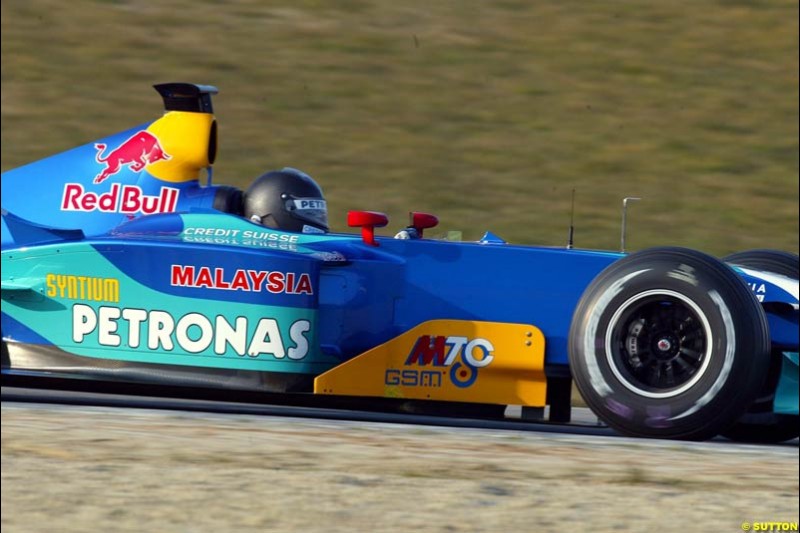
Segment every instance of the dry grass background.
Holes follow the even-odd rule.
[[[798,5],[796,1],[600,1],[589,4],[572,0],[531,2],[514,0],[453,2],[346,0],[341,1],[181,0],[160,3],[137,0],[3,0],[2,9],[2,170],[158,117],[161,101],[149,85],[169,80],[217,84],[216,114],[220,123],[220,152],[215,171],[216,180],[243,186],[263,171],[287,165],[302,168],[320,180],[329,199],[334,229],[343,230],[346,210],[364,208],[389,212],[393,230],[403,225],[408,209],[438,213],[444,229],[461,229],[469,240],[489,228],[513,242],[561,245],[566,240],[571,190],[577,188],[576,243],[580,247],[617,248],[621,198],[629,194],[646,198],[632,209],[629,249],[666,244],[701,248],[718,255],[758,246],[798,251]]]

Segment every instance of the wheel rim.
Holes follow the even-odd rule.
[[[705,373],[710,362],[711,332],[708,320],[696,303],[679,293],[667,290],[652,290],[635,295],[620,306],[610,320],[605,341],[608,363],[615,376],[625,387],[639,395],[651,398],[670,398],[689,390]]]

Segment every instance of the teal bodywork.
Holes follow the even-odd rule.
[[[776,389],[773,409],[775,413],[798,415],[798,403],[800,403],[800,399],[798,391],[800,388],[800,380],[798,377],[798,352],[783,352],[782,368],[778,384]]]

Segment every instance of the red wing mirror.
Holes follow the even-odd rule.
[[[374,228],[379,227],[383,227],[387,225],[389,220],[387,216],[383,213],[368,211],[348,211],[347,222],[349,227],[361,227],[362,238],[365,243],[372,246],[378,246],[374,236]]]
[[[432,228],[438,226],[438,219],[435,215],[419,212],[411,212],[410,217],[411,221],[410,226],[417,230],[419,237],[422,237],[424,229]]]

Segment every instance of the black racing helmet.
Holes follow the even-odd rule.
[[[316,233],[329,231],[326,202],[320,187],[311,177],[299,170],[287,167],[279,171],[271,171],[255,179],[244,195],[244,216],[249,220],[267,227],[293,232]]]

